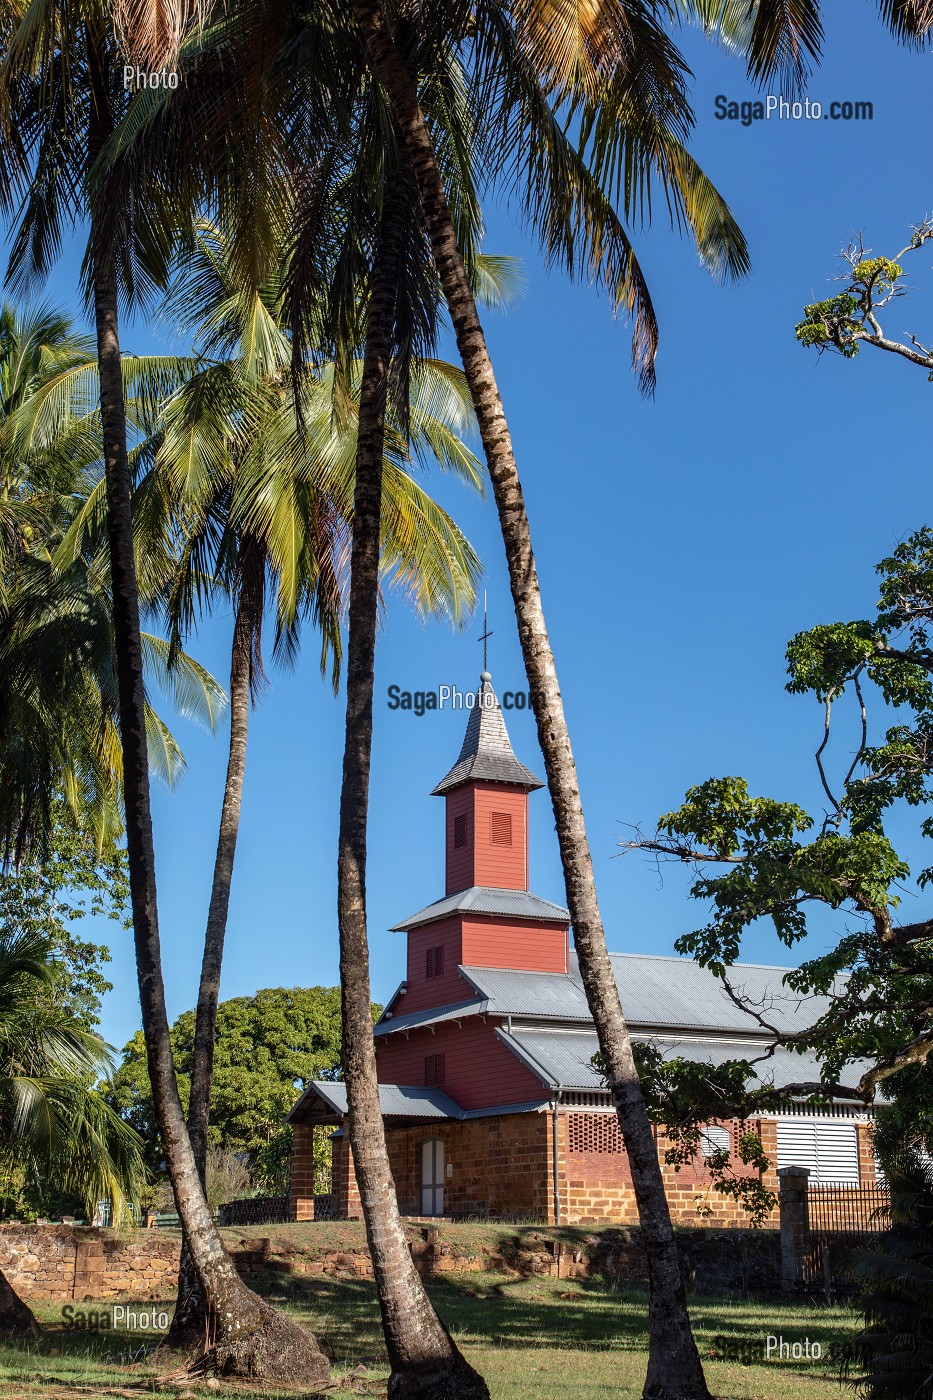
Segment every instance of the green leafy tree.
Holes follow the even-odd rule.
[[[933,531],[925,527],[904,541],[876,568],[882,584],[876,617],[819,626],[795,636],[787,648],[790,693],[810,695],[820,706],[824,722],[815,761],[826,805],[818,818],[796,803],[752,796],[742,777],[713,778],[690,789],[682,806],[661,817],[656,834],[625,844],[695,868],[691,896],[709,907],[709,922],[677,940],[678,952],[691,954],[720,977],[728,994],[770,1035],[773,1044],[817,1053],[822,1078],[784,1087],[783,1096],[840,1097],[868,1104],[877,1101],[877,1145],[884,1159],[908,1148],[933,1149],[933,918],[898,919],[901,895],[912,870],[891,841],[888,826],[931,804],[933,771]],[[746,931],[759,919],[769,919],[782,943],[792,949],[808,934],[814,909],[835,912],[838,932],[830,948],[785,976],[788,994],[828,996],[827,1008],[803,1029],[789,1034],[774,1023],[767,1007],[750,1003],[732,973]],[[736,1066],[723,1071],[720,1117],[731,1116],[730,1103],[774,1105],[766,1052],[735,1079]],[[837,710],[848,703],[853,710],[855,744],[834,777],[830,742]],[[868,706],[873,699],[891,719],[887,728],[873,737]],[[920,899],[933,880],[933,865],[916,872],[915,892]],[[844,1068],[864,1060],[855,1089],[842,1084]],[[918,816],[919,837],[933,837],[933,818]]]
[[[341,1037],[339,988],[266,988],[250,996],[221,1001],[218,1007],[208,1143],[231,1151],[248,1153],[257,1175],[266,1178],[282,1169],[274,1156],[288,1136],[283,1130],[286,1115],[311,1080],[341,1077]],[[162,1151],[152,1102],[143,1034],[138,1032],[124,1049],[122,1062],[113,1079],[110,1102],[144,1139],[149,1163],[158,1168]],[[172,1052],[182,1101],[187,1107],[195,1052],[196,1012],[184,1012],[171,1027]],[[373,1021],[381,1009],[372,1007]]]
[[[910,241],[891,258],[872,255],[860,238],[842,251],[840,257],[845,269],[838,279],[845,286],[833,296],[805,306],[803,319],[795,328],[796,339],[805,347],[837,353],[848,359],[856,358],[863,344],[900,356],[928,371],[928,378],[933,382],[933,347],[910,334],[905,342],[886,335],[880,319],[893,302],[903,297],[907,291],[903,261],[907,255],[924,247],[933,237],[933,221],[926,220],[913,228]]]
[[[61,970],[55,995],[56,1002],[89,1030],[98,1024],[101,999],[112,987],[100,968],[111,960],[108,947],[78,938],[75,926],[88,916],[107,917],[128,928],[127,912],[129,892],[125,852],[117,846],[101,853],[92,839],[75,828],[65,807],[58,805],[50,843],[41,856],[32,850],[17,867],[0,871],[0,938],[23,934],[46,939]]]

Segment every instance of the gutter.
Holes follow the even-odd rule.
[[[562,1222],[561,1215],[561,1202],[559,1192],[558,1129],[558,1109],[562,1092],[558,1089],[552,1103],[552,1165],[553,1187],[555,1206],[555,1225],[560,1226]]]

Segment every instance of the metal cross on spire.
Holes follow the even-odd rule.
[[[484,607],[483,612],[484,630],[479,639],[483,645],[483,669],[484,677],[488,672],[488,656],[487,647],[488,639],[494,634],[488,630],[487,619],[487,604],[486,593],[484,590]]]

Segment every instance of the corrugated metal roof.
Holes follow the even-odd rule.
[[[691,959],[637,954],[611,954],[611,958],[626,1018],[631,1026],[672,1027],[686,1029],[757,1032],[761,1029],[753,1016],[733,1004],[719,979]],[[571,955],[569,975],[469,967],[462,968],[464,974],[489,1005],[487,1009],[498,1014],[587,1021],[591,1020],[578,970],[575,953]],[[729,972],[730,985],[780,1031],[798,1029],[804,1024],[811,1024],[828,1007],[828,998],[815,996],[803,998],[781,984],[789,969],[737,963]]]
[[[557,1030],[552,1031],[513,1027],[511,1032],[501,1029],[496,1033],[550,1088],[583,1091],[598,1091],[605,1088],[605,1083],[590,1063],[598,1048],[596,1033]],[[666,1058],[680,1057],[700,1063],[720,1064],[731,1059],[752,1059],[761,1054],[766,1046],[753,1046],[747,1041],[695,1041],[666,1037],[649,1037]],[[797,1082],[817,1082],[820,1078],[819,1062],[812,1055],[795,1053],[785,1048],[779,1048],[754,1067],[759,1081],[779,1088]],[[864,1067],[852,1065],[845,1071],[853,1088]]]
[[[691,959],[638,954],[612,954],[612,961],[626,1017],[630,1023],[686,1027],[749,1030],[755,1028],[755,1020],[732,1002],[719,979]],[[829,998],[820,996],[803,997],[782,984],[788,968],[743,963],[734,965],[728,972],[730,986],[779,1031],[799,1029],[802,1023],[811,1024],[829,1006]],[[572,962],[571,975],[579,978],[575,956]]]
[[[513,917],[531,918],[563,923],[569,922],[569,912],[563,908],[526,891],[498,888],[473,886],[437,901],[392,927],[391,931],[405,931],[456,912],[468,912]]]
[[[440,1090],[432,1087],[387,1084],[379,1086],[381,1111],[385,1117],[407,1117],[431,1119],[460,1118],[463,1112],[451,1098]],[[321,1100],[324,1106],[341,1118],[347,1113],[347,1092],[345,1083],[314,1081],[307,1088],[285,1121],[302,1121],[303,1115],[309,1111],[315,1098]]]
[[[582,984],[564,973],[518,972],[512,970],[463,966],[460,971],[475,988],[490,1012],[506,1015],[530,1015],[565,1020],[578,1020],[587,1021],[591,1019]]]
[[[375,1025],[374,1034],[380,1035],[444,1021],[459,1019],[467,1015],[481,1014],[489,1008],[486,1000],[474,999],[453,1004],[440,1010],[429,1009],[400,1015],[383,1013]]]
[[[515,757],[490,676],[484,672],[470,714],[458,761],[433,791],[433,795],[442,795],[466,781],[488,781],[516,784],[530,791],[542,787],[543,783]]]

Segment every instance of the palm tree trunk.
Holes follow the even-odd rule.
[[[602,926],[575,765],[553,657],[544,618],[526,510],[505,415],[472,291],[460,254],[430,135],[419,104],[417,89],[393,41],[378,0],[353,0],[353,7],[378,76],[388,96],[417,179],[426,225],[477,415],[505,547],[518,629],[554,814],[580,970],[630,1163],[649,1271],[649,1357],[644,1400],[708,1400],[709,1395],[690,1325],[683,1280],[657,1153]]]
[[[0,1339],[37,1339],[40,1334],[40,1327],[30,1308],[18,1295],[0,1269]]]
[[[206,1202],[188,1134],[174,1072],[164,994],[157,910],[154,848],[150,806],[143,670],[119,330],[116,260],[105,223],[106,197],[100,196],[91,216],[92,286],[97,339],[113,607],[114,642],[120,721],[127,851],[140,1001],[152,1095],[174,1196],[195,1267],[208,1300],[214,1337],[214,1360],[221,1371],[273,1379],[325,1381],[330,1369],[311,1335],[271,1308],[243,1285],[219,1235]],[[109,108],[106,46],[88,40],[92,117],[89,165],[93,165],[112,127]]]
[[[416,1396],[440,1400],[489,1396],[484,1382],[465,1362],[427,1297],[412,1259],[401,1223],[381,1115],[371,1011],[365,877],[379,571],[382,480],[388,374],[393,343],[403,227],[393,210],[393,188],[387,189],[374,260],[372,294],[368,311],[360,402],[353,515],[347,668],[347,712],[339,826],[338,895],[344,1072],[347,1085],[350,1139],[391,1367],[390,1397]]]
[[[188,1116],[188,1134],[202,1186],[206,1186],[206,1165],[213,1061],[221,972],[231,886],[241,812],[246,762],[254,643],[262,617],[264,562],[255,547],[247,542],[242,546],[230,670],[230,732],[228,762],[202,962],[196,1018]],[[208,1305],[187,1245],[183,1240],[180,1263],[176,1307],[166,1344],[172,1349],[188,1350],[208,1334]]]

